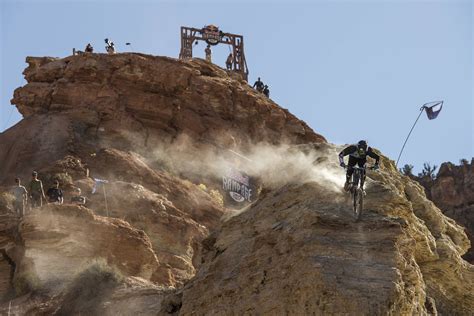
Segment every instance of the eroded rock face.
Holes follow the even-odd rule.
[[[172,274],[173,284],[180,285],[194,275],[196,267],[195,257],[199,255],[201,240],[206,237],[210,229],[216,228],[224,212],[223,206],[196,185],[210,182],[197,171],[186,175],[193,183],[181,179],[179,174],[172,174],[169,168],[173,158],[167,158],[167,166],[156,159],[155,150],[169,147],[184,148],[191,146],[212,151],[221,150],[222,146],[233,148],[261,141],[278,143],[286,141],[300,143],[310,141],[325,142],[324,138],[314,132],[304,123],[230,74],[215,66],[200,60],[185,61],[139,54],[91,54],[64,58],[26,58],[29,66],[24,72],[28,84],[16,90],[12,101],[26,119],[0,135],[0,184],[10,185],[13,178],[19,175],[26,185],[32,170],[38,170],[46,188],[55,176],[68,179],[67,187],[63,180],[61,184],[66,190],[79,185],[90,202],[90,208],[98,214],[106,215],[104,199],[90,194],[93,185],[91,178],[110,180],[110,215],[129,220],[132,224],[149,232],[155,252]],[[139,187],[146,193],[145,203],[135,191]],[[183,162],[174,168],[180,173]],[[197,159],[189,154],[190,161]],[[194,151],[188,148],[188,154]]]
[[[444,214],[454,219],[458,223],[464,226],[472,244],[474,243],[474,159],[471,163],[465,162],[460,165],[455,165],[451,163],[443,163],[440,168],[435,180],[419,181],[425,188],[430,199],[442,210]],[[464,257],[468,261],[474,263],[474,252],[471,247]]]
[[[108,289],[106,293],[102,293],[92,298],[94,302],[87,301],[79,302],[82,298],[76,299],[60,295],[50,298],[40,294],[35,293],[12,299],[8,304],[0,305],[0,313],[7,315],[42,315],[68,315],[65,310],[74,305],[74,314],[91,315],[131,315],[135,314],[142,315],[157,315],[157,311],[163,310],[166,314],[174,309],[173,302],[165,297],[171,290],[156,285],[146,280],[135,277],[129,277]]]
[[[26,182],[33,168],[38,170],[47,187],[55,176],[60,178],[69,202],[71,187],[80,187],[87,198],[87,208],[70,205],[48,206],[27,214],[23,220],[0,218],[0,247],[15,266],[12,282],[0,282],[0,293],[11,299],[13,282],[28,274],[45,291],[12,298],[12,309],[20,314],[49,315],[60,310],[71,312],[68,299],[75,293],[68,285],[91,259],[102,258],[125,277],[109,284],[91,306],[74,302],[73,312],[98,315],[135,314],[151,315],[228,314],[368,314],[469,314],[474,308],[473,267],[460,257],[471,247],[463,229],[426,199],[421,186],[399,174],[393,163],[383,158],[380,172],[370,172],[365,203],[366,211],[361,222],[355,223],[351,215],[350,201],[340,189],[344,176],[336,161],[339,148],[329,144],[304,123],[219,67],[200,60],[183,61],[139,54],[90,54],[65,58],[28,58],[29,67],[24,72],[28,84],[16,90],[13,100],[26,119],[0,135],[0,185],[9,185],[17,174]],[[224,209],[221,198],[205,185],[220,184],[221,169],[207,170],[239,155],[252,152],[252,159],[244,158],[263,185],[262,196],[258,189],[253,204],[240,211]],[[95,177],[110,181],[92,194]],[[0,277],[6,278],[9,266],[0,260]],[[10,310],[7,302],[0,306],[1,313]],[[252,144],[266,143],[259,153]],[[234,165],[243,166],[240,160],[235,158]],[[226,152],[234,157],[221,159]]]
[[[144,232],[133,227],[128,223],[119,219],[109,218],[94,215],[91,211],[85,208],[71,205],[49,205],[40,209],[36,209],[24,218],[18,230],[24,244],[20,246],[22,254],[21,258],[15,258],[16,264],[15,279],[23,279],[34,287],[55,289],[62,286],[73,278],[77,273],[91,262],[98,259],[103,259],[112,266],[115,266],[124,276],[136,276],[149,280],[153,278],[164,285],[172,285],[171,277],[166,269],[161,268],[148,237]]]
[[[125,130],[143,145],[153,145],[175,137],[183,133],[190,135],[196,140],[206,140],[210,142],[236,142],[240,145],[265,141],[272,143],[289,142],[295,143],[318,142],[324,141],[323,137],[313,132],[308,126],[261,94],[256,92],[245,81],[237,81],[219,67],[197,59],[185,62],[170,58],[128,53],[115,55],[95,54],[68,57],[61,59],[27,57],[28,66],[24,73],[28,84],[16,90],[12,102],[26,118],[42,113],[73,112],[77,115],[68,115],[81,121],[91,129],[92,134],[103,128],[111,137],[124,138],[119,129]]]
[[[150,239],[152,247],[157,255],[159,261],[172,277],[173,285],[181,285],[193,277],[198,266],[194,260],[195,256],[199,256],[201,248],[200,244],[209,234],[209,226],[202,225],[188,214],[175,207],[173,203],[160,194],[155,193],[140,185],[117,181],[107,187],[110,212],[109,216],[120,218],[128,222],[134,227],[143,230]],[[103,196],[99,194],[92,199],[93,203],[103,203]],[[157,280],[162,272],[158,271]]]
[[[392,163],[383,159],[381,172],[370,172],[366,200],[366,211],[361,222],[356,223],[352,220],[350,205],[341,192],[332,191],[316,183],[286,186],[264,196],[247,211],[228,220],[217,234],[207,240],[204,262],[195,279],[182,290],[182,314],[202,313],[207,315],[228,314],[358,314],[361,310],[368,314],[414,314],[435,313],[468,315],[474,309],[474,267],[462,260],[461,256],[470,246],[469,241],[460,226],[447,217],[426,198],[422,188],[408,178],[400,176]],[[337,168],[336,154],[326,160],[328,165],[318,164],[318,168]]]

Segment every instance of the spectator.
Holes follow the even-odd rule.
[[[211,60],[211,56],[212,52],[210,48],[210,45],[208,44],[205,50],[205,54],[206,58],[205,56],[206,61],[211,62],[212,62]]]
[[[34,170],[32,174],[32,179],[29,186],[29,190],[31,202],[31,204],[30,204],[32,208],[41,207],[43,202],[42,199],[46,200],[45,194],[44,193],[42,181],[38,179],[38,173]]]
[[[113,42],[109,41],[108,37],[107,39],[106,37],[105,42],[108,45],[105,48],[108,54],[115,54],[115,47]]]
[[[85,49],[85,53],[93,53],[93,48],[91,44],[89,43],[88,43]]]
[[[263,90],[263,94],[267,97],[269,98],[269,92],[270,94],[269,90],[268,85],[265,85]]]
[[[259,92],[263,92],[264,87],[264,83],[261,80],[259,76],[258,79],[254,84],[253,87],[254,88]]]
[[[63,204],[63,192],[60,188],[59,190],[59,181],[55,179],[53,187],[49,188],[46,194],[48,197],[48,202],[51,203]]]
[[[15,198],[13,205],[14,212],[18,213],[19,217],[23,217],[25,210],[26,204],[27,206],[28,196],[27,191],[25,187],[21,185],[21,181],[18,177],[15,180],[16,185],[13,189],[13,194]]]
[[[226,61],[226,66],[227,70],[232,70],[233,58],[233,57],[232,53],[230,53],[227,58]]]
[[[85,205],[86,203],[86,198],[83,196],[81,196],[81,189],[79,188],[75,188],[73,192],[73,196],[71,198],[70,202],[73,204],[81,205]]]

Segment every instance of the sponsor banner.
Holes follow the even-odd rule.
[[[202,29],[202,36],[203,38],[208,44],[213,45],[217,45],[220,41],[222,37],[221,33],[217,27],[213,25],[209,25]]]
[[[251,202],[253,192],[252,191],[249,177],[245,173],[235,169],[230,169],[223,178],[223,189],[232,199],[234,201],[238,203]]]

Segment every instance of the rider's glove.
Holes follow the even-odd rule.
[[[346,166],[344,162],[341,162],[340,165],[342,168],[345,168]]]
[[[379,169],[379,165],[377,164],[376,163],[373,167],[374,170],[378,170]]]

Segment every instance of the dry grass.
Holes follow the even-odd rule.
[[[40,289],[41,285],[40,286],[40,281],[36,274],[28,272],[23,272],[23,273],[15,275],[14,279],[13,280],[13,285],[16,295],[19,296],[32,292],[36,292],[35,291]]]
[[[12,204],[14,200],[14,196],[10,193],[6,192],[1,192],[0,195],[0,214],[4,214],[6,213],[13,212],[13,208]]]

